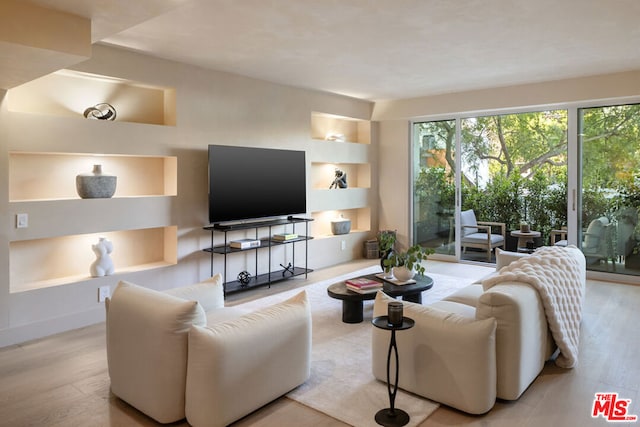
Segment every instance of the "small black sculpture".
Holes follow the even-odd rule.
[[[292,275],[294,275],[294,269],[290,261],[287,266],[280,264],[280,266],[284,269],[282,272],[282,276],[284,277],[286,273],[288,273]]]
[[[347,174],[343,171],[337,168],[335,170],[335,177],[331,185],[330,184],[330,189],[335,188],[347,188]]]
[[[249,283],[251,279],[251,275],[248,271],[243,271],[238,274],[237,278],[241,285],[241,286],[246,287]]]

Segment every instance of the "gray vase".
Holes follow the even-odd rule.
[[[103,173],[101,165],[94,165],[93,171],[89,173],[83,173],[76,176],[76,188],[79,196],[84,199],[87,198],[110,198],[114,195],[116,188],[117,176]]]
[[[331,220],[331,230],[334,235],[338,235],[349,234],[351,227],[351,220],[349,219],[339,218],[341,219]]]

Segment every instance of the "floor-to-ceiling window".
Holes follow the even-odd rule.
[[[453,120],[414,123],[414,223],[414,241],[425,246],[434,247],[438,253],[455,254],[456,242],[454,229],[456,181],[461,195],[461,211],[472,210],[477,221],[506,224],[505,249],[518,250],[516,237],[511,236],[511,231],[520,229],[521,223],[529,223],[530,229],[539,232],[536,245],[547,244],[551,231],[567,226],[567,110],[544,111],[460,118]],[[493,261],[487,252],[490,248],[478,244],[468,248],[463,244],[462,260]],[[455,152],[460,152],[459,177],[455,177]],[[501,228],[493,226],[492,233],[501,233]],[[459,142],[456,138],[456,124],[459,128]],[[459,232],[464,238],[465,228]]]
[[[455,146],[456,124],[454,120],[415,123],[413,131],[413,160],[413,230],[414,242],[435,249],[438,254],[455,255],[454,232],[455,197]]]
[[[640,193],[640,104],[628,105],[606,106],[578,109],[578,140],[581,151],[581,199],[579,215],[580,246],[587,259],[587,269],[634,275],[640,275],[640,230],[639,225]]]

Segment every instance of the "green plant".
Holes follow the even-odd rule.
[[[419,245],[413,245],[404,252],[400,251],[395,251],[390,254],[389,257],[383,260],[383,264],[386,270],[387,270],[393,267],[399,267],[404,266],[409,270],[415,271],[417,273],[422,275],[425,271],[425,267],[420,264],[420,261],[427,260],[428,256],[435,252],[433,248],[426,248]]]
[[[387,253],[392,250],[395,244],[396,240],[396,236],[397,232],[394,230],[382,230],[378,232],[377,237],[378,245],[381,256]]]

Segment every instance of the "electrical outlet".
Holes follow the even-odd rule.
[[[18,213],[20,214],[16,214],[16,228],[27,228],[28,226],[28,214],[26,213]]]
[[[341,242],[341,250],[343,250],[343,252],[346,248],[346,242],[347,241],[343,240]]]
[[[98,288],[98,302],[105,302],[106,299],[110,297],[110,287],[108,286],[103,286]]]

